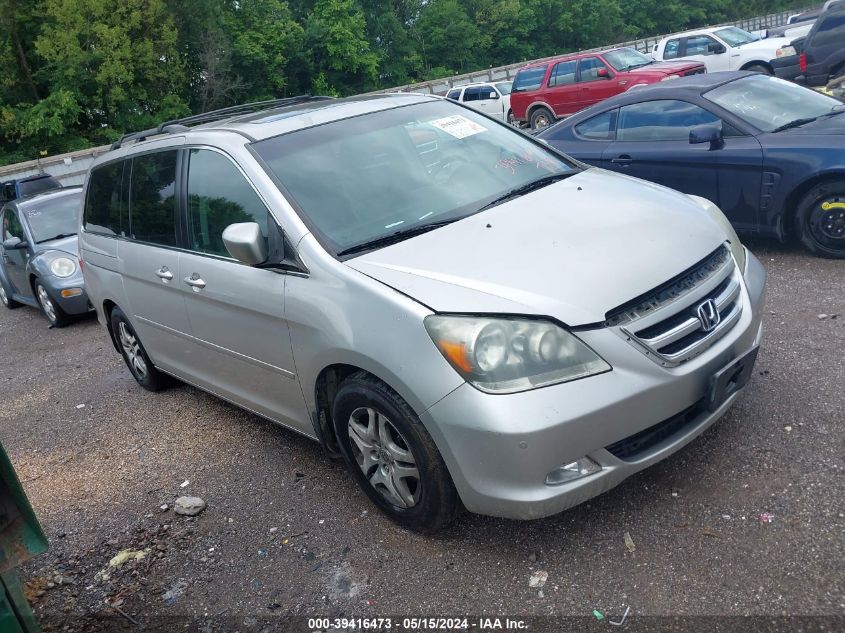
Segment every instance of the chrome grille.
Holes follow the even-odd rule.
[[[728,248],[722,246],[701,262],[674,280],[610,313],[606,322],[609,327],[617,327],[619,332],[658,363],[674,366],[690,360],[704,351],[728,332],[741,316],[742,307],[740,275]]]

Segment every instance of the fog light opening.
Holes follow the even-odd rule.
[[[60,293],[62,297],[67,298],[78,296],[82,294],[82,288],[72,288],[70,289],[63,289]]]
[[[545,485],[560,485],[600,471],[602,466],[590,458],[586,456],[579,459],[563,465],[548,473],[545,480]]]

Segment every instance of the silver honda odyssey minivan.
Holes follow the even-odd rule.
[[[462,507],[481,514],[524,519],[547,516],[583,502],[680,449],[714,423],[733,404],[751,376],[761,334],[765,273],[757,259],[744,248],[720,210],[707,200],[580,164],[504,123],[439,97],[395,94],[335,100],[305,96],[225,109],[128,135],[95,161],[87,178],[80,232],[81,262],[89,298],[137,382],[155,392],[175,377],[322,443],[330,453],[342,455],[352,476],[376,505],[400,525],[431,532],[447,524]]]

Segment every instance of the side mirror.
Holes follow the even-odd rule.
[[[690,128],[689,139],[689,144],[696,144],[709,143],[711,150],[721,149],[724,145],[724,140],[722,130],[720,126],[712,124],[704,124]]]
[[[720,43],[715,42],[708,45],[708,52],[715,54],[722,54],[726,52],[726,47]]]
[[[492,99],[498,99],[500,98],[498,93],[494,91],[491,91],[489,94],[489,98]]]
[[[230,255],[242,263],[251,266],[265,262],[268,257],[267,239],[262,235],[260,226],[254,222],[230,224],[223,232],[222,237],[225,246]]]
[[[3,245],[4,249],[9,250],[17,250],[26,248],[29,244],[17,237],[11,237],[3,241]]]
[[[600,78],[610,78],[609,75],[607,68],[599,68],[597,71],[597,76]]]

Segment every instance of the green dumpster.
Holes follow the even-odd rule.
[[[47,550],[48,544],[5,451],[0,443],[0,633],[35,633],[39,630],[30,607],[24,595],[21,583],[14,571],[21,563],[33,556]]]

